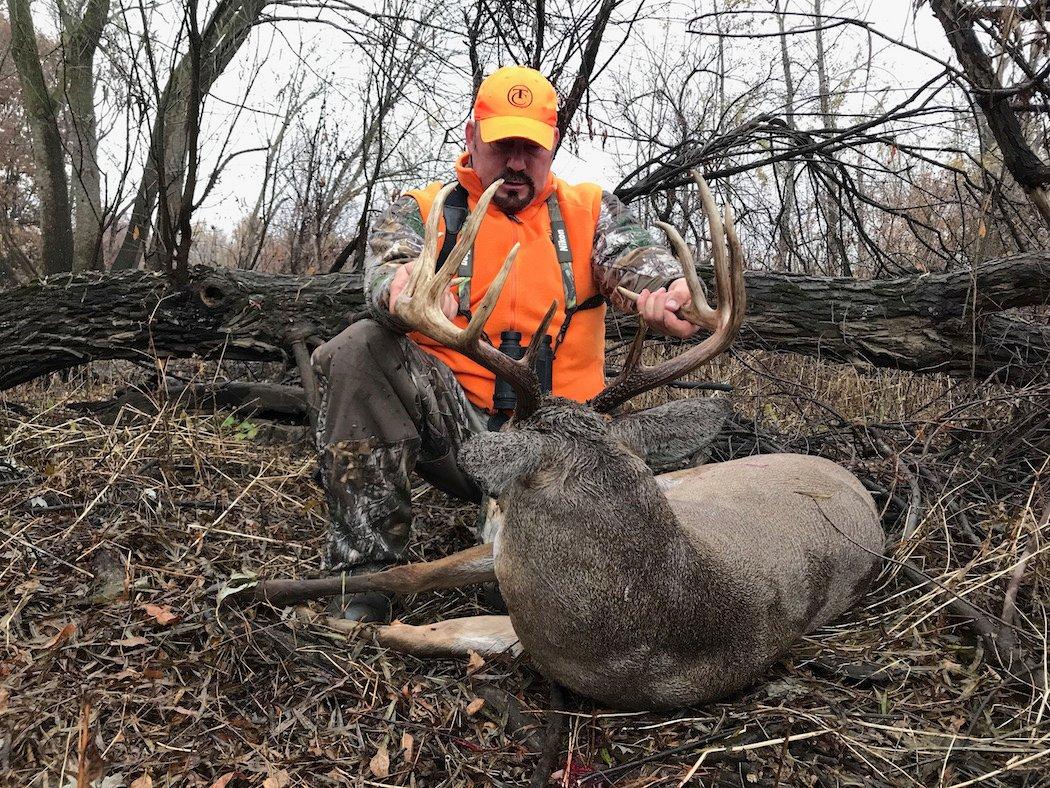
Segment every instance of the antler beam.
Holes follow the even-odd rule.
[[[743,271],[743,251],[736,233],[730,207],[726,205],[724,221],[720,218],[711,192],[702,176],[694,171],[693,176],[699,186],[703,211],[709,225],[717,296],[717,308],[711,308],[700,283],[692,256],[680,235],[669,225],[657,223],[665,231],[678,258],[691,295],[691,302],[678,312],[683,318],[712,332],[711,336],[693,348],[672,359],[651,367],[639,364],[647,326],[642,324],[630,349],[623,372],[588,403],[597,411],[607,412],[638,394],[682,377],[723,352],[733,341],[744,319],[746,304]],[[638,295],[622,288],[620,292],[636,301]]]

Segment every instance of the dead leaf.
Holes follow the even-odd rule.
[[[55,648],[67,640],[76,632],[77,628],[76,624],[71,622],[67,624],[50,640],[41,647],[47,649]]]
[[[15,590],[15,594],[19,596],[29,595],[34,593],[39,589],[41,584],[39,580],[35,579],[30,579],[16,586]]]
[[[149,616],[153,617],[157,623],[163,626],[167,626],[180,620],[180,616],[171,612],[169,608],[165,606],[156,605],[147,603],[141,606]]]
[[[111,641],[110,640],[109,645],[130,648],[147,645],[151,642],[146,638],[142,636],[132,636],[121,640]]]
[[[404,751],[404,761],[409,762],[413,761],[414,747],[414,738],[409,732],[404,732],[401,739],[401,746]]]
[[[263,782],[263,788],[284,788],[291,783],[290,773],[286,770],[282,770],[268,777]]]
[[[130,784],[130,788],[152,788],[153,782],[151,777],[146,772]]]
[[[369,763],[370,770],[375,777],[380,778],[386,778],[389,774],[389,757],[386,740],[384,740]]]
[[[476,672],[480,670],[486,664],[484,659],[477,652],[469,651],[468,666],[468,674]]]
[[[224,788],[237,776],[237,772],[229,772],[219,777],[211,786],[211,788]]]
[[[482,698],[476,698],[467,705],[466,712],[468,716],[474,716],[485,706],[485,700]]]

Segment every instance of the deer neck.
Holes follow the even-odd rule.
[[[706,558],[687,537],[651,472],[639,458],[623,453],[582,469],[574,466],[547,472],[509,491],[503,503],[505,522],[496,559],[506,573],[519,575],[523,586],[532,578],[543,578],[547,590],[579,586],[563,595],[565,599],[589,595],[597,601],[611,594],[638,593],[659,597],[677,593],[675,584],[695,582],[694,575],[703,571]]]

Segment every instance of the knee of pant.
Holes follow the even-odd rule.
[[[315,364],[319,365],[321,372],[331,379],[338,379],[341,373],[350,371],[358,375],[365,369],[375,364],[375,360],[387,357],[399,339],[398,335],[371,319],[362,319],[354,323],[334,338],[315,351]]]
[[[372,320],[361,320],[351,326],[334,339],[327,367],[323,372],[327,383],[328,400],[334,407],[341,407],[335,404],[373,396],[399,387],[400,375],[404,373],[404,354],[400,343],[404,340],[402,335],[389,330]]]

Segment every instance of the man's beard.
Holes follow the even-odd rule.
[[[498,193],[492,200],[505,214],[515,214],[530,204],[536,196],[536,190],[534,181],[527,173],[505,170],[500,176],[506,183],[517,184],[523,184],[527,187],[522,195],[515,194],[503,196]]]

